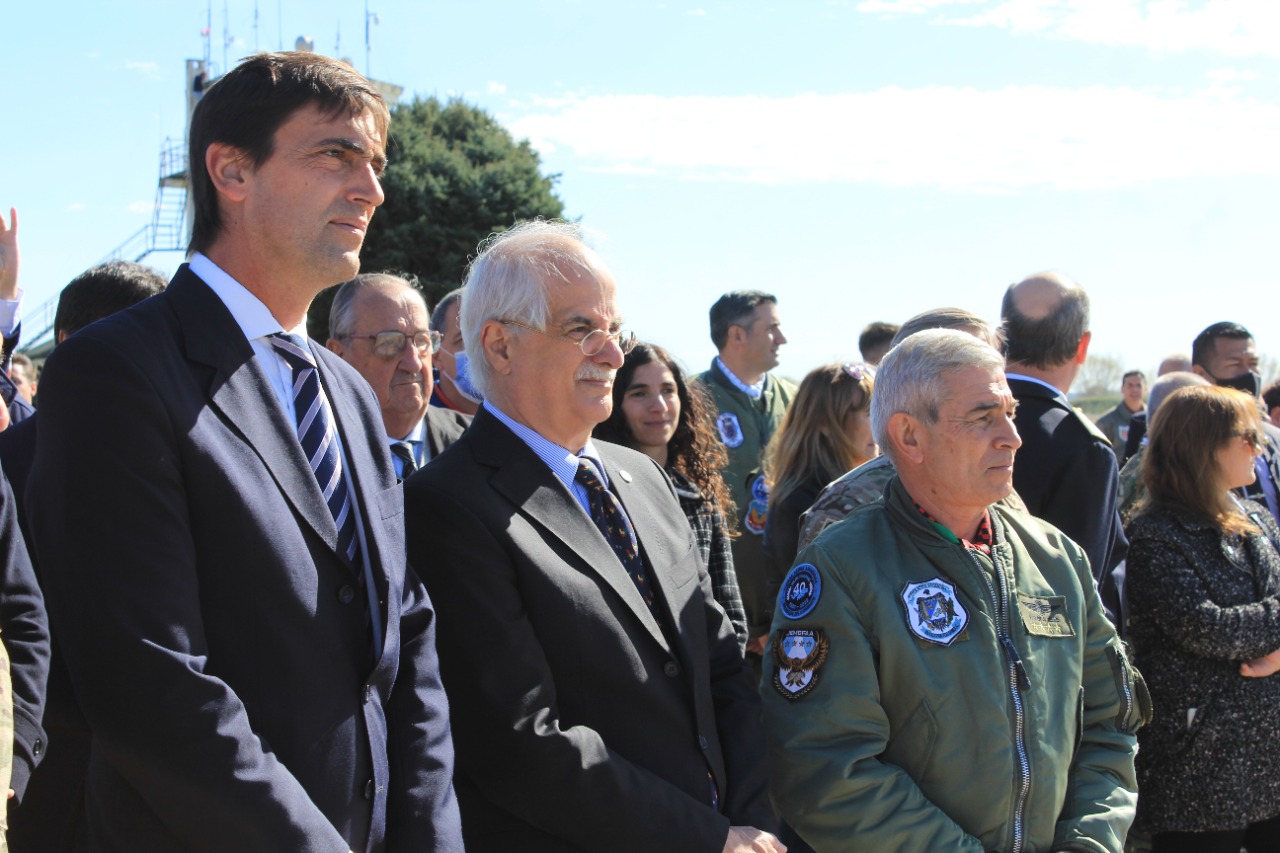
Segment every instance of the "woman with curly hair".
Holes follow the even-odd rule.
[[[715,599],[728,614],[742,649],[747,639],[746,617],[733,565],[726,519],[733,515],[733,504],[719,471],[727,462],[725,451],[715,435],[710,407],[700,390],[690,387],[683,370],[669,353],[655,344],[637,343],[614,378],[612,416],[594,429],[593,437],[639,450],[654,459],[671,477],[681,506],[696,536],[698,547],[711,579]]]
[[[845,364],[819,366],[807,375],[764,455],[764,470],[770,490],[763,546],[773,561],[775,576],[771,581],[776,587],[791,567],[797,553],[801,518],[827,484],[878,455],[870,427],[869,412],[875,369],[868,364]]]

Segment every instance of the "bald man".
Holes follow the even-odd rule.
[[[1088,418],[1071,406],[1067,396],[1087,356],[1090,340],[1088,295],[1071,279],[1054,273],[1040,273],[1008,287],[1002,304],[1002,320],[1006,341],[1007,381],[1019,405],[1014,422],[1023,443],[1016,456],[1013,485],[1031,513],[1059,528],[1085,551],[1104,603],[1113,622],[1121,629],[1119,584],[1111,572],[1123,561],[1128,546],[1117,510],[1118,465],[1108,440]]]

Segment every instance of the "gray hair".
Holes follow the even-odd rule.
[[[959,308],[941,308],[919,314],[906,321],[895,335],[891,345],[897,345],[910,336],[927,329],[954,329],[968,332],[1000,351],[1003,344],[997,331],[985,320],[969,311]]]
[[[1171,393],[1182,388],[1199,385],[1211,385],[1208,381],[1199,375],[1188,371],[1174,371],[1161,376],[1152,384],[1149,394],[1147,406],[1147,423],[1151,424],[1157,409]]]
[[[429,321],[431,329],[439,332],[443,335],[448,331],[444,328],[445,318],[450,307],[459,302],[465,289],[460,287],[443,296],[433,310]]]
[[[972,367],[1004,372],[1004,359],[994,348],[970,334],[952,329],[928,329],[911,335],[889,351],[879,366],[871,399],[870,418],[873,435],[883,452],[891,454],[892,446],[888,439],[888,422],[895,413],[905,413],[928,423],[936,423],[943,403],[948,396],[947,373]]]
[[[582,229],[576,224],[560,221],[531,220],[519,223],[507,231],[494,234],[481,243],[478,254],[469,267],[459,318],[465,350],[472,355],[469,360],[471,381],[484,396],[489,396],[492,369],[482,349],[481,332],[487,321],[515,320],[545,331],[550,311],[549,289],[568,280],[567,272],[573,270],[594,276],[599,263],[595,254],[583,241]]]
[[[340,338],[354,333],[355,328],[354,305],[358,294],[367,288],[381,288],[394,290],[405,289],[412,291],[426,308],[425,299],[417,286],[417,278],[410,276],[405,276],[385,272],[381,273],[364,273],[341,285],[332,302],[329,320],[329,337]]]

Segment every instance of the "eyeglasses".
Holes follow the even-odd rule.
[[[376,356],[386,359],[397,358],[402,352],[406,344],[411,341],[420,355],[437,352],[441,346],[442,336],[438,331],[418,332],[411,337],[400,331],[384,331],[367,335],[346,334],[337,337],[348,339],[365,339],[372,340],[372,350]]]
[[[620,329],[613,332],[597,329],[587,332],[581,339],[574,337],[572,333],[553,333],[511,320],[501,320],[502,324],[515,326],[553,338],[563,339],[575,343],[586,357],[593,357],[599,354],[610,340],[616,341],[623,355],[628,354],[635,346],[637,342],[634,332]]]
[[[1264,450],[1266,446],[1266,442],[1264,434],[1255,428],[1238,431],[1235,435],[1244,439],[1254,452],[1260,452]]]
[[[846,376],[857,382],[861,382],[865,378],[874,377],[875,370],[872,366],[861,363],[846,363],[841,366],[840,370],[833,375],[831,380],[831,384],[835,384],[839,382],[841,378]]]

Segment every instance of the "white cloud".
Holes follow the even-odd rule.
[[[1250,70],[1244,70],[1233,68],[1223,68],[1212,70],[1206,73],[1206,77],[1218,84],[1224,84],[1236,82],[1248,82],[1258,79],[1258,73]]]
[[[696,9],[686,10],[685,14],[690,16],[705,17],[707,13],[704,9],[698,8]]]
[[[866,0],[855,7],[860,11],[885,17],[933,13],[930,22],[970,26],[996,26],[1017,34],[1031,34],[1112,46],[1136,46],[1162,52],[1202,50],[1233,56],[1280,56],[1280,4],[1270,0],[1138,0]]]
[[[87,204],[80,202],[76,202],[67,204],[66,211],[72,213],[79,213],[85,211],[87,208]]]
[[[1252,175],[1280,176],[1280,106],[1261,103],[1221,89],[1178,95],[1124,88],[1011,87],[988,91],[954,87],[884,88],[873,92],[829,95],[803,94],[785,98],[744,97],[575,96],[534,102],[525,113],[507,121],[516,136],[529,138],[541,152],[573,160],[573,168],[640,175],[655,173],[686,180],[718,180],[759,183],[834,183],[932,187],[961,192],[1008,192],[1044,188],[1066,190],[1110,188],[1184,177]]]
[[[498,95],[505,94],[507,90],[507,86],[505,84],[495,81],[489,81],[487,84],[487,93],[490,95]]]
[[[154,206],[153,202],[149,201],[138,200],[130,203],[126,206],[125,211],[132,213],[152,213]]]

